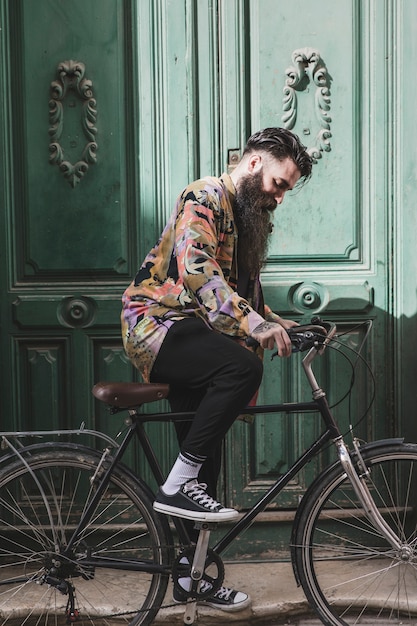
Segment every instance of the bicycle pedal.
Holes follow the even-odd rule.
[[[204,530],[214,530],[218,527],[218,522],[214,522],[196,521],[194,525],[194,529],[199,531]]]

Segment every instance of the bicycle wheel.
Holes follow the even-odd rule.
[[[134,626],[150,624],[163,601],[169,577],[167,573],[140,571],[138,560],[162,566],[170,562],[166,531],[160,519],[153,515],[152,504],[147,492],[128,470],[116,469],[89,522],[77,538],[70,552],[65,549],[85,508],[97,488],[97,482],[92,480],[100,456],[88,449],[66,445],[47,451],[34,452],[25,457],[25,462],[15,461],[0,473],[0,625],[31,625],[54,626],[75,622],[81,626],[127,624]]]
[[[364,447],[363,458],[370,472],[368,484],[378,509],[402,543],[402,549],[394,549],[367,519],[340,465],[336,464],[317,479],[310,488],[299,511],[292,547],[299,578],[307,598],[323,623],[329,626],[351,625],[417,625],[417,445],[396,442],[389,444],[381,442],[381,447]]]

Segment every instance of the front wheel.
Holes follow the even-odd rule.
[[[90,450],[75,447],[34,452],[4,468],[0,475],[0,626],[25,625],[59,626],[73,622],[82,626],[106,626],[115,624],[137,626],[151,623],[163,601],[169,577],[164,570],[169,561],[166,532],[159,519],[153,515],[152,504],[146,489],[127,472],[117,468],[85,528],[78,535],[71,549],[68,545],[82,514],[98,487],[96,470],[100,456]]]
[[[417,446],[413,444],[393,443],[376,448],[371,447],[363,452],[363,458],[369,471],[368,486],[378,509],[402,543],[401,550],[394,549],[367,519],[346,475],[338,463],[313,483],[306,495],[299,512],[292,548],[299,579],[307,598],[323,623],[329,626],[344,626],[363,625],[370,626],[417,625]]]

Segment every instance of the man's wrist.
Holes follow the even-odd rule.
[[[252,331],[252,335],[258,334],[264,332],[265,332],[277,326],[276,322],[272,322],[264,320],[261,324],[260,324]]]

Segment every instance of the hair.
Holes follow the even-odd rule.
[[[250,136],[244,149],[243,156],[254,152],[261,151],[267,153],[277,160],[281,161],[287,158],[292,159],[300,171],[300,181],[302,184],[308,181],[311,176],[313,162],[305,147],[301,142],[297,135],[284,128],[273,127],[271,128],[266,128],[255,133]]]

